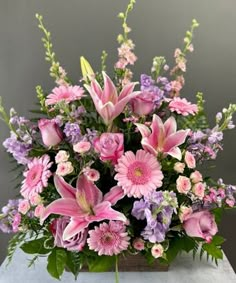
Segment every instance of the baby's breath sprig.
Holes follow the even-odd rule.
[[[43,16],[39,14],[35,15],[39,23],[38,25],[39,29],[43,32],[44,36],[42,39],[45,49],[45,60],[51,63],[50,72],[50,76],[54,78],[56,83],[59,84],[68,84],[71,82],[70,81],[66,75],[66,73],[62,67],[60,65],[59,61],[57,61],[55,53],[53,50],[53,45],[51,39],[51,34],[46,28],[43,23]]]

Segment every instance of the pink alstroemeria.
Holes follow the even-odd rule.
[[[51,214],[57,214],[71,217],[69,223],[64,231],[63,236],[64,241],[69,239],[83,230],[91,223],[95,221],[110,220],[119,220],[125,222],[126,220],[125,215],[111,208],[116,202],[124,196],[123,191],[120,187],[116,186],[114,187],[103,197],[102,193],[95,184],[87,179],[85,175],[80,176],[77,181],[76,190],[61,177],[54,175],[54,181],[55,187],[62,198],[56,200],[47,206],[41,216],[41,223]]]
[[[114,119],[121,113],[128,102],[141,92],[133,92],[136,83],[129,83],[124,87],[119,95],[117,94],[117,90],[114,84],[107,74],[103,71],[104,87],[103,91],[99,84],[96,80],[92,80],[91,85],[85,85],[85,89],[86,88],[90,94],[95,106],[97,111],[103,119],[105,124],[107,125],[111,124]]]
[[[151,126],[151,130],[146,126],[142,124],[137,123],[135,124],[140,132],[142,136],[141,142],[143,149],[155,155],[162,153],[165,155],[170,155],[176,159],[181,160],[182,156],[181,149],[177,146],[183,144],[190,130],[181,130],[177,131],[177,126],[175,118],[171,117],[166,120],[164,125],[160,117],[154,114]]]

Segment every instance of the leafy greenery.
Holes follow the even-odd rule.
[[[80,253],[76,252],[73,252],[67,251],[67,255],[66,266],[74,275],[75,276],[75,280],[77,279],[79,272],[82,266],[82,262]]]
[[[32,254],[42,254],[40,255],[48,254],[50,251],[50,249],[45,248],[44,243],[47,239],[46,237],[41,237],[43,238],[36,239],[29,241],[26,242],[22,245],[20,247],[25,253]]]
[[[61,248],[54,248],[48,257],[48,261],[47,268],[48,271],[51,276],[57,279],[60,279],[61,275],[62,275],[66,265],[67,259],[67,254],[65,250]]]
[[[115,256],[97,256],[93,258],[89,258],[88,262],[88,267],[90,272],[104,272],[109,270],[113,267],[115,266],[115,262],[116,260]]]
[[[7,252],[7,265],[9,265],[11,263],[14,253],[19,245],[23,242],[26,236],[26,233],[22,233],[21,232],[14,234],[12,238],[9,240]]]

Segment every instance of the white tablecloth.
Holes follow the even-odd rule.
[[[194,262],[191,254],[181,254],[170,267],[168,272],[120,272],[120,283],[236,283],[236,276],[226,257],[224,255],[224,260],[220,261],[218,267],[210,261],[208,263],[204,257],[201,262],[197,256]],[[54,282],[70,283],[74,283],[74,277],[69,273],[65,272],[62,277],[61,281],[58,281],[50,277],[46,270],[46,258],[40,258],[35,265],[28,269],[27,265],[29,256],[18,249],[14,256],[12,263],[6,268],[6,262],[4,262],[0,268],[0,283],[50,283]],[[112,272],[106,273],[89,273],[81,272],[76,283],[111,283],[115,282],[114,275]]]

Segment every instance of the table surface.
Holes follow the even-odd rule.
[[[193,262],[192,254],[181,254],[170,267],[168,272],[120,272],[120,283],[128,283],[132,282],[139,283],[143,282],[154,283],[190,283],[236,283],[236,276],[225,255],[223,260],[219,262],[218,268],[212,261],[208,261],[204,258],[200,261],[198,256]],[[27,266],[29,255],[24,254],[21,250],[17,250],[10,265],[7,268],[5,260],[0,268],[0,283],[13,283],[17,282],[28,283],[50,283],[54,282],[70,283],[75,282],[73,277],[70,273],[65,272],[62,277],[60,282],[50,277],[46,270],[46,258],[40,258],[35,265],[29,268]],[[98,283],[99,281],[103,283],[111,283],[115,282],[115,278],[114,273],[110,272],[106,273],[91,273],[81,272],[76,283]]]

